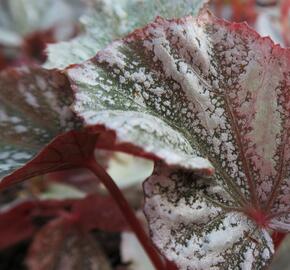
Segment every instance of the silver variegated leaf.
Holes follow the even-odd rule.
[[[48,143],[57,135],[72,129],[77,129],[80,125],[80,121],[70,108],[72,101],[72,97],[71,90],[66,77],[55,71],[49,71],[38,68],[28,68],[24,67],[19,69],[9,69],[0,73],[0,125],[1,129],[0,138],[0,176],[2,177],[21,167],[30,160]]]
[[[258,228],[256,223],[238,209],[235,209],[235,202],[221,186],[216,183],[214,179],[207,179],[196,176],[192,172],[174,168],[170,168],[162,163],[156,166],[153,174],[144,186],[146,197],[145,212],[149,221],[154,243],[160,248],[167,258],[175,262],[179,269],[193,270],[238,269],[244,270],[255,269],[265,269],[274,253],[274,249],[271,237],[265,228]],[[218,199],[222,204],[216,203]]]
[[[100,112],[101,121],[92,127],[90,122],[85,120],[72,109],[74,94],[66,77],[60,72],[53,70],[46,70],[38,67],[32,68],[9,69],[0,73],[0,126],[3,130],[0,134],[0,176],[1,180],[0,187],[4,188],[16,182],[53,171],[74,167],[82,161],[92,155],[96,147],[103,149],[122,151],[152,159],[166,159],[169,164],[178,164],[210,174],[213,169],[208,161],[197,156],[190,156],[179,148],[189,147],[187,142],[183,139],[171,128],[155,118],[154,127],[148,118],[147,122],[138,123],[138,115],[124,118],[122,113]],[[139,130],[146,136],[139,138]],[[160,132],[158,123],[165,127]],[[98,162],[102,162],[102,158],[98,156]],[[152,126],[151,132],[147,132],[150,126]],[[122,128],[123,123],[126,127]],[[106,126],[109,121],[110,125]]]
[[[66,0],[45,0],[41,1],[35,0],[2,0],[0,3],[0,44],[6,46],[21,46],[22,42],[22,37],[36,31],[46,30],[53,27],[58,26],[58,29],[55,34],[58,41],[71,36],[73,29],[73,24],[84,10],[84,4],[77,0],[70,1]],[[59,16],[60,13],[63,16]]]
[[[88,125],[103,124],[116,131],[117,137],[149,151],[154,152],[168,164],[172,165],[174,159],[185,170],[205,167],[205,158],[211,162],[216,172],[212,180],[214,184],[213,189],[219,188],[223,192],[210,194],[210,204],[205,199],[205,191],[199,193],[200,198],[193,196],[184,206],[184,210],[199,202],[207,209],[204,219],[216,225],[205,230],[188,232],[184,230],[188,243],[206,240],[206,234],[222,233],[218,224],[226,224],[234,220],[238,227],[236,238],[225,243],[216,254],[221,260],[232,261],[225,264],[212,260],[214,253],[202,259],[198,268],[189,258],[200,252],[201,247],[195,246],[180,252],[177,238],[182,236],[178,233],[169,246],[160,240],[164,236],[164,231],[176,230],[180,223],[179,217],[169,214],[176,211],[174,203],[168,205],[169,187],[163,190],[164,196],[160,195],[160,182],[163,178],[170,179],[164,175],[158,175],[159,181],[148,180],[147,185],[152,184],[151,188],[145,190],[147,196],[146,205],[154,209],[154,216],[147,212],[153,237],[159,249],[183,269],[220,269],[227,264],[230,268],[238,262],[237,269],[261,269],[267,265],[271,259],[273,248],[267,229],[289,231],[289,179],[290,69],[290,51],[273,44],[269,38],[262,38],[254,31],[244,24],[232,24],[219,20],[205,12],[196,18],[188,17],[169,21],[158,17],[155,22],[142,29],[137,30],[121,41],[117,41],[98,53],[96,57],[84,63],[68,69],[68,75],[76,92],[76,99],[74,109]],[[162,221],[164,212],[162,207],[167,210],[172,222]],[[223,234],[226,240],[228,231],[236,226],[229,225]],[[198,209],[189,210],[192,216],[198,215]],[[185,190],[180,199],[184,200],[190,190]],[[243,252],[236,254],[237,248],[244,248]],[[247,258],[251,258],[253,263],[246,265]],[[259,239],[260,243],[253,247],[255,239]],[[193,217],[188,217],[187,224],[189,226]],[[164,151],[165,147],[171,151]]]
[[[108,1],[102,0],[98,0],[92,8],[93,11],[88,15],[84,15],[80,20],[86,33],[68,42],[64,42],[56,44],[52,44],[48,46],[48,60],[44,67],[51,68],[64,68],[71,64],[79,63],[89,59],[95,55],[97,51],[113,40],[121,37],[137,28],[145,25],[151,21],[157,16],[163,16],[167,18],[180,17],[191,14],[194,15],[203,7],[207,0],[131,0],[114,0]]]

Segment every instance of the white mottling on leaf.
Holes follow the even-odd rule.
[[[233,269],[237,265],[242,269],[262,269],[270,262],[273,252],[273,246],[268,233],[259,227],[259,220],[248,214],[249,208],[257,208],[262,214],[289,209],[289,199],[290,185],[287,179],[289,171],[283,167],[290,162],[289,136],[290,122],[290,98],[289,93],[290,78],[289,51],[274,46],[269,39],[262,39],[245,25],[234,25],[218,20],[205,12],[196,18],[188,17],[178,20],[165,20],[159,17],[151,24],[103,50],[93,60],[68,70],[71,81],[78,91],[88,94],[95,102],[77,100],[74,109],[83,117],[88,125],[103,124],[116,131],[118,140],[130,142],[163,159],[167,164],[174,165],[181,170],[170,175],[165,170],[150,178],[145,184],[146,202],[145,208],[154,242],[167,257],[174,260],[182,269]],[[201,168],[207,164],[202,157],[206,157],[215,168],[216,175],[209,179],[195,179],[186,169]],[[290,214],[270,222],[270,228],[289,230]],[[76,74],[76,69],[83,69],[89,74],[96,74],[93,81],[91,75],[86,86],[86,76]],[[270,256],[262,256],[267,249]],[[198,165],[199,158],[202,166]]]

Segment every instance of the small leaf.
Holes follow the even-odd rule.
[[[33,225],[31,221],[30,212],[32,207],[30,203],[25,203],[20,205],[9,211],[0,213],[0,250],[7,248],[19,242],[27,239],[32,236],[36,229]]]
[[[39,229],[35,220],[40,217],[47,217],[51,218],[56,217],[61,210],[63,210],[68,207],[72,205],[72,201],[66,200],[61,201],[28,201],[22,202],[11,208],[5,209],[0,212],[0,250],[7,248],[16,244],[21,241],[25,240],[29,238]]]
[[[37,223],[38,220],[54,219],[65,213],[76,219],[74,221],[83,232],[88,232],[94,229],[98,229],[109,232],[120,232],[128,229],[127,223],[116,204],[111,197],[94,194],[81,199],[53,200],[46,200],[24,201],[5,209],[0,212],[0,250],[7,248],[31,237],[40,229],[40,224]]]
[[[49,223],[38,232],[30,248],[27,260],[27,265],[30,270],[48,270],[52,269],[67,270],[71,269],[80,270],[110,270],[111,268],[104,254],[98,245],[96,241],[91,235],[87,234],[82,235],[68,223],[63,219],[60,218]]]
[[[145,25],[151,21],[157,16],[163,16],[167,18],[186,16],[190,14],[195,16],[208,0],[146,0],[138,1],[126,0],[118,1],[120,0],[106,1],[102,0],[97,2],[93,12],[89,15],[85,15],[81,19],[85,33],[81,36],[68,42],[64,42],[56,44],[52,44],[48,46],[48,59],[45,65],[46,68],[64,68],[72,64],[79,63],[91,58],[96,54],[98,50],[102,48],[110,42],[127,34],[134,29]]]

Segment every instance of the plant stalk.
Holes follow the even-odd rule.
[[[83,165],[97,176],[107,189],[117,204],[120,210],[126,219],[130,226],[132,230],[135,234],[150,259],[157,270],[167,270],[161,257],[157,252],[151,240],[145,232],[141,224],[137,218],[133,210],[120,190],[111,177],[107,173],[94,159],[90,159],[85,163]]]
[[[273,232],[271,237],[272,237],[273,242],[274,244],[274,248],[276,252],[280,246],[285,238],[288,234],[287,233],[277,232]]]

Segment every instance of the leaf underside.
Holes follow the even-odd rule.
[[[41,217],[55,217],[59,212],[64,210],[71,206],[73,200],[63,200],[59,201],[55,200],[48,201],[50,200],[36,201],[28,200],[6,208],[1,205],[0,218],[0,250],[6,249],[20,242],[28,239],[32,237],[36,232],[39,228],[35,222],[36,218]]]
[[[203,241],[208,232],[203,231],[203,237],[197,230],[185,228],[183,232],[189,239],[184,245],[184,250],[180,253],[177,239],[180,235],[171,234],[171,246],[157,239],[164,238],[163,229],[167,232],[185,224],[192,224],[189,216],[187,221],[181,222],[178,216],[171,216],[172,222],[163,221],[163,206],[169,213],[175,210],[175,204],[168,204],[167,200],[169,189],[164,189],[164,196],[160,196],[160,182],[164,181],[171,185],[170,177],[159,175],[156,184],[152,184],[154,177],[147,182],[151,189],[145,189],[147,197],[146,204],[155,209],[154,214],[147,213],[151,228],[151,232],[156,244],[169,259],[176,253],[175,262],[183,269],[214,269],[227,260],[229,269],[239,261],[239,269],[260,269],[267,265],[271,259],[273,248],[269,235],[262,227],[285,231],[289,231],[289,148],[290,54],[289,50],[275,46],[269,38],[262,38],[244,24],[232,24],[219,20],[205,12],[197,18],[188,17],[176,20],[166,20],[159,18],[153,23],[142,29],[137,30],[121,41],[117,41],[98,53],[96,57],[82,64],[69,68],[67,72],[76,93],[74,109],[88,125],[103,124],[116,131],[117,138],[122,138],[149,151],[153,151],[168,164],[177,164],[185,169],[210,168],[202,157],[207,158],[215,168],[216,173],[208,181],[214,191],[217,186],[222,192],[212,192],[208,210],[214,210],[216,206],[223,215],[217,218],[208,211],[207,219],[220,224],[228,224],[229,219],[236,220],[239,239],[229,240],[230,245],[245,249],[237,258],[236,251],[229,249],[225,252],[226,243],[218,255],[221,261],[211,261],[211,256],[201,259],[197,268],[191,262],[186,253],[195,254],[195,250],[188,243],[195,238]],[[228,225],[223,232],[216,225],[208,231],[222,233],[224,238],[234,225]],[[205,195],[203,190],[200,200],[195,197],[183,206],[185,211],[195,200],[203,202]],[[249,259],[253,259],[251,264],[242,264]],[[197,252],[203,248],[195,246]],[[194,193],[195,189],[184,192]],[[181,181],[178,173],[176,181]],[[197,213],[193,210],[192,217]]]
[[[67,224],[66,220],[60,218],[56,220],[52,221],[42,228],[36,236],[29,251],[27,262],[27,264],[31,270],[42,270],[57,269],[61,270],[65,269],[86,270],[110,270],[111,268],[103,252],[96,242],[92,235],[88,234],[82,234],[72,227],[71,225]]]
[[[81,22],[85,30],[84,34],[68,42],[64,42],[49,45],[47,49],[48,59],[45,65],[46,68],[65,68],[71,64],[80,63],[91,58],[96,54],[98,50],[102,49],[112,41],[125,35],[137,28],[145,25],[153,20],[156,16],[160,16],[168,18],[175,18],[187,15],[194,15],[209,1],[205,0],[183,0],[179,1],[173,0],[119,0],[107,1],[101,0],[96,3],[90,14],[82,17]]]
[[[107,232],[120,232],[128,230],[128,225],[112,197],[108,196],[101,196],[98,194],[93,194],[81,199],[60,199],[38,200],[26,200],[15,205],[11,205],[6,208],[1,207],[0,218],[0,250],[6,249],[20,242],[28,239],[35,235],[40,228],[36,221],[37,220],[53,219],[55,220],[65,213],[66,215],[76,219],[78,223],[78,228],[87,233],[95,229]]]

